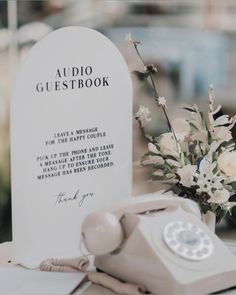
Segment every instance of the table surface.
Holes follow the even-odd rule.
[[[115,293],[98,285],[91,284],[86,282],[83,286],[73,293],[75,295],[116,295]],[[217,234],[229,245],[232,252],[236,254],[236,232],[235,228],[229,229],[223,224],[222,226],[217,229]],[[9,266],[8,260],[9,254],[11,251],[12,243],[5,243],[4,245],[0,245],[0,266],[5,266],[6,268],[13,267],[15,266]],[[236,290],[233,290],[225,292],[220,294],[225,294],[230,295],[234,294],[236,295]]]

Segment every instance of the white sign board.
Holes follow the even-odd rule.
[[[36,265],[43,259],[53,257],[74,257],[80,255],[80,226],[85,216],[90,212],[119,201],[131,195],[132,125],[132,92],[130,75],[125,61],[114,44],[99,32],[84,27],[69,27],[52,32],[33,47],[22,66],[18,76],[11,104],[11,149],[13,236],[15,261],[27,265]]]

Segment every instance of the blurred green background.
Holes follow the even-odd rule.
[[[77,25],[94,28],[100,31],[110,38],[118,47],[124,56],[131,71],[140,69],[141,65],[133,50],[124,46],[124,37],[127,32],[131,32],[135,40],[143,42],[140,49],[146,62],[155,64],[158,69],[157,81],[160,95],[166,97],[168,104],[168,110],[171,117],[176,116],[177,108],[181,103],[196,103],[205,108],[207,101],[208,84],[214,84],[217,102],[223,104],[223,113],[236,114],[236,0],[161,0],[153,1],[145,0],[141,1],[89,0],[60,0],[36,1],[12,0],[10,1],[0,1],[0,242],[11,239],[10,167],[9,134],[9,110],[10,94],[17,70],[29,50],[34,44],[51,31],[64,26]],[[148,171],[138,165],[140,158],[147,149],[146,144],[142,139],[138,126],[134,121],[133,195],[155,191],[161,188],[158,184],[148,182]],[[140,104],[150,107],[153,119],[148,128],[150,133],[158,134],[166,129],[166,123],[150,96],[147,85],[141,83],[132,75],[134,87],[134,113]]]

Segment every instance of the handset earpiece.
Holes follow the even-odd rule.
[[[119,220],[114,214],[107,212],[95,212],[88,215],[85,219],[82,225],[81,231],[82,235],[82,240],[86,248],[91,254],[98,255],[104,255],[112,252],[118,248],[121,244],[124,238],[124,233],[121,225]]]

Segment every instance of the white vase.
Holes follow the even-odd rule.
[[[215,232],[216,217],[215,213],[214,213],[211,211],[207,211],[207,213],[206,214],[202,214],[202,220],[209,228],[212,232]]]

